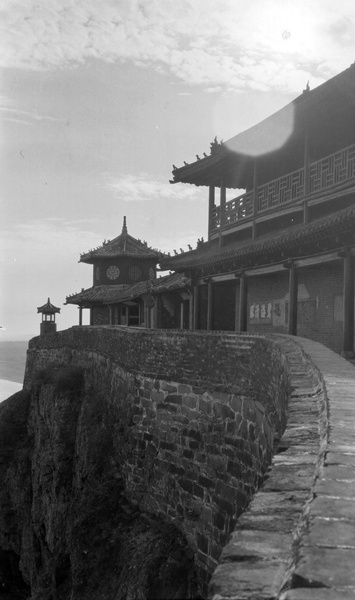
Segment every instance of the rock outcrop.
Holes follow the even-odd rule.
[[[128,501],[113,439],[118,423],[114,408],[96,393],[87,380],[84,385],[82,369],[57,365],[42,369],[31,392],[21,391],[0,405],[0,476],[2,484],[0,491],[0,597],[7,600],[33,599],[38,600],[110,600],[148,598],[199,598],[193,555],[180,531],[174,526],[142,513]]]

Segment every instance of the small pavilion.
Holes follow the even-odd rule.
[[[42,321],[40,327],[40,334],[42,335],[50,333],[55,333],[56,329],[55,314],[60,312],[61,309],[55,306],[50,302],[49,296],[47,301],[44,305],[37,308],[37,313],[42,313]]]

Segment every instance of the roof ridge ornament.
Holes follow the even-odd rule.
[[[122,234],[127,234],[128,232],[126,222],[126,216],[124,216],[123,221]]]
[[[216,135],[214,139],[210,144],[210,155],[214,155],[217,153],[222,149],[223,145],[223,138],[219,143]]]

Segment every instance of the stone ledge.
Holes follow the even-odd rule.
[[[306,339],[283,336],[271,336],[277,338],[286,357],[293,387],[289,400],[289,421],[279,444],[280,454],[275,455],[266,481],[259,490],[246,511],[238,521],[231,540],[223,550],[220,563],[211,579],[210,596],[214,600],[246,599],[313,600],[348,600],[355,598],[355,579],[353,566],[355,561],[355,435],[352,427],[355,420],[355,370],[353,365],[320,344]],[[282,540],[278,554],[271,551],[279,534]],[[245,528],[249,534],[246,542]]]

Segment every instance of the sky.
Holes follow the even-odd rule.
[[[41,318],[36,309],[49,299],[62,310],[57,317],[58,331],[79,323],[77,307],[64,305],[66,296],[92,285],[92,266],[78,262],[81,254],[120,234],[124,215],[130,234],[165,252],[195,247],[198,238],[207,236],[208,189],[184,184],[170,185],[173,165],[179,167],[210,150],[212,139],[227,140],[281,108],[303,92],[308,82],[312,89],[351,65],[355,59],[355,2],[346,0],[178,0],[0,0],[0,282],[0,341],[38,336]]]

